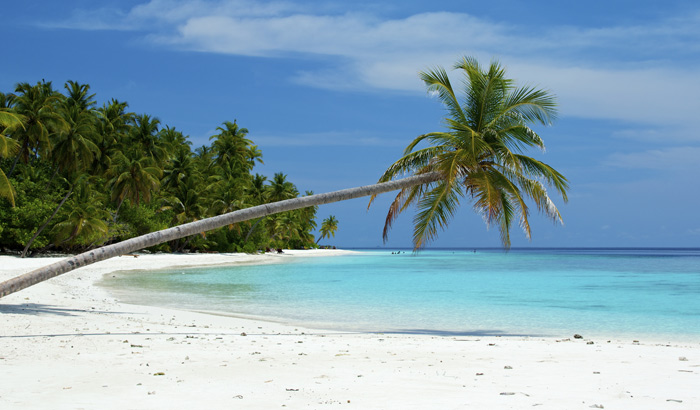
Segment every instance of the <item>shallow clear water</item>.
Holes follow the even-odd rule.
[[[280,264],[188,269],[120,274],[104,283],[126,301],[254,316],[302,325],[347,330],[390,332],[420,332],[442,334],[570,336],[574,334],[641,337],[651,335],[700,340],[700,250],[570,250],[512,250],[507,253],[495,250],[428,250],[415,254],[408,251],[397,255],[387,251],[370,251],[348,256],[288,259]]]

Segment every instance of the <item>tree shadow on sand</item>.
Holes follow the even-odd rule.
[[[385,334],[408,335],[426,335],[446,337],[463,337],[467,336],[476,337],[491,337],[495,336],[510,337],[542,337],[547,335],[535,334],[515,333],[511,333],[500,330],[492,329],[454,331],[431,329],[398,329],[400,330],[395,330],[379,332],[372,332],[374,333]]]
[[[26,303],[22,304],[0,304],[0,314],[15,314],[38,315],[72,316],[75,316],[81,313],[117,313],[115,312],[109,312],[92,309],[72,309],[56,307],[52,305],[33,303]]]

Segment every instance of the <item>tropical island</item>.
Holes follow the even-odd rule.
[[[104,140],[89,124],[98,124],[88,110],[94,103],[86,85],[66,83],[69,98],[52,90],[51,83],[19,84],[16,89],[28,102],[13,94],[3,98],[7,107],[3,108],[4,134],[18,133],[16,139],[3,135],[4,156],[19,150],[9,171],[11,177],[21,157],[28,165],[30,154],[49,161],[47,190],[58,171],[65,170],[66,192],[53,212],[23,248],[22,257],[76,189],[75,210],[55,228],[52,245],[62,244],[90,249],[107,238],[109,216],[116,225],[120,209],[127,198],[138,208],[141,201],[150,200],[154,191],[162,185],[173,190],[158,211],[169,211],[172,228],[148,229],[151,233],[126,232],[129,239],[99,248],[102,252],[86,252],[11,283],[0,284],[0,297],[86,264],[174,241],[176,250],[182,251],[198,233],[209,250],[255,252],[256,244],[246,244],[262,219],[276,213],[265,240],[288,245],[315,245],[309,231],[316,226],[313,218],[317,205],[371,195],[370,204],[379,193],[400,190],[388,211],[384,231],[385,239],[394,220],[406,209],[416,206],[418,212],[414,220],[413,249],[420,249],[446,227],[462,200],[471,201],[476,212],[482,214],[487,225],[498,225],[503,245],[509,248],[511,226],[517,222],[530,239],[529,208],[533,202],[539,212],[557,222],[562,218],[546,189],[550,185],[567,201],[568,180],[546,163],[523,154],[530,147],[545,149],[544,142],[530,124],[550,125],[556,117],[556,98],[548,91],[529,86],[518,86],[496,60],[484,68],[474,58],[464,57],[453,66],[464,76],[462,96],[453,87],[445,69],[440,66],[419,74],[428,91],[438,95],[447,112],[446,130],[419,135],[406,148],[403,155],[386,170],[377,184],[327,193],[296,198],[297,192],[281,173],[276,175],[270,193],[263,188],[264,177],[249,174],[262,154],[236,123],[225,123],[211,150],[203,146],[194,159],[184,135],[165,127],[170,153],[159,141],[156,122],[146,115],[134,117],[133,125],[122,121],[126,104],[111,101],[112,120],[101,132],[112,136],[101,150],[88,136]],[[53,153],[48,125],[65,128],[57,145],[62,156]],[[95,175],[102,175],[110,191],[92,197]],[[3,194],[15,210],[13,187],[3,171]],[[197,187],[206,186],[206,191],[219,193],[204,206],[206,196],[198,194]],[[215,230],[222,238],[213,233],[214,243],[207,242],[205,232]],[[151,208],[149,220],[156,220],[163,215]],[[115,208],[111,214],[103,208],[110,198]],[[104,154],[109,167],[95,165]],[[46,117],[40,117],[42,104],[48,104]],[[329,217],[325,222],[328,228],[336,222]],[[277,202],[264,202],[264,193]],[[129,133],[113,133],[120,128],[129,129]],[[219,215],[200,219],[205,212]],[[239,222],[249,228],[245,236]],[[64,111],[52,110],[52,103]],[[247,221],[259,218],[253,225]],[[123,152],[131,152],[132,160]]]
[[[254,255],[265,248],[315,248],[316,207],[325,203],[398,191],[388,210],[384,231],[385,237],[400,213],[414,211],[413,246],[420,250],[448,225],[458,207],[468,204],[500,233],[504,248],[509,247],[511,229],[517,225],[530,238],[530,206],[557,223],[562,218],[547,189],[567,200],[568,180],[548,164],[524,154],[528,148],[544,149],[544,143],[530,125],[549,125],[557,115],[554,95],[533,87],[518,87],[497,61],[484,68],[471,58],[463,58],[454,65],[463,77],[463,89],[456,91],[441,66],[420,74],[429,92],[437,96],[447,111],[443,131],[422,134],[409,143],[404,152],[373,185],[302,197],[281,172],[269,180],[252,171],[263,155],[236,121],[223,123],[209,145],[192,150],[186,136],[148,116],[127,113],[128,104],[112,100],[98,109],[87,85],[68,81],[61,94],[48,82],[18,85],[14,93],[2,94],[2,195],[0,207],[2,247],[17,252],[52,250],[83,253],[65,258],[24,258],[0,255],[0,312],[6,321],[0,336],[0,362],[11,370],[0,375],[0,402],[23,408],[38,401],[59,407],[94,406],[117,409],[130,402],[135,408],[252,407],[256,408],[339,405],[363,408],[520,408],[537,406],[554,409],[573,407],[600,408],[618,403],[645,408],[697,402],[695,369],[699,347],[695,341],[642,340],[580,335],[503,334],[497,330],[476,328],[465,332],[417,329],[370,332],[313,328],[250,316],[124,302],[98,284],[127,270],[137,275],[156,270],[288,262],[299,256],[348,255],[347,251],[294,251]],[[333,236],[338,220],[328,217],[321,226],[320,237]],[[132,254],[144,248],[163,252],[159,254]],[[52,365],[37,370],[48,358]],[[120,400],[107,400],[96,391]],[[650,374],[664,378],[660,384]]]

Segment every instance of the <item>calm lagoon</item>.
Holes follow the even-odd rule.
[[[344,256],[283,259],[283,263],[183,269],[146,272],[123,272],[102,282],[123,301],[258,318],[316,328],[369,332],[399,332],[447,335],[516,335],[570,337],[575,333],[599,337],[664,338],[700,341],[700,249],[514,249],[506,253],[499,249],[439,250],[431,249],[414,254],[409,250],[372,250]]]

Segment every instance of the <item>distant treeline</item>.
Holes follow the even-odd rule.
[[[255,165],[262,162],[262,152],[247,136],[248,130],[226,120],[210,138],[210,144],[193,149],[188,137],[173,127],[163,124],[153,115],[129,112],[127,103],[113,99],[99,107],[89,85],[68,81],[59,92],[50,82],[42,81],[34,85],[20,82],[13,92],[0,93],[0,251],[11,252],[78,252],[180,224],[257,205],[296,197],[300,195],[295,185],[281,172],[270,178],[253,172]],[[315,246],[316,208],[307,208],[234,225],[161,245],[151,251],[190,251],[253,252],[267,248],[299,248]]]

